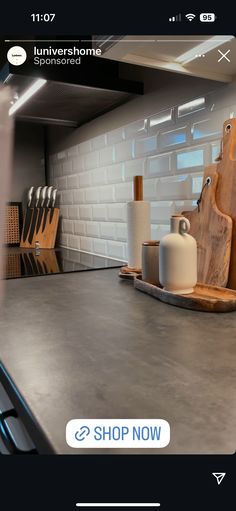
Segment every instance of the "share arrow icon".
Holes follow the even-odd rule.
[[[212,475],[216,478],[218,486],[219,485],[220,485],[226,474],[227,473],[212,473]]]

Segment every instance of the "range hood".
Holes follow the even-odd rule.
[[[28,101],[23,104],[15,114],[16,119],[46,124],[54,124],[77,127],[130,100],[138,94],[143,94],[143,83],[120,79],[119,74],[119,63],[93,57],[89,64],[85,62],[83,65],[65,69],[61,66],[44,66],[44,70],[35,70],[30,62],[21,66],[5,65],[0,75],[0,80],[12,86],[16,96],[20,98],[29,87],[42,77],[47,83]]]

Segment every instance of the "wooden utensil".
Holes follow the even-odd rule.
[[[167,291],[160,287],[144,282],[140,276],[137,276],[134,280],[134,287],[140,291],[144,292],[165,303],[188,309],[205,312],[228,312],[236,310],[236,291],[230,289],[206,285],[198,283],[195,287],[193,293],[186,295],[180,295]]]
[[[216,191],[219,186],[218,182],[217,163],[205,168],[203,180],[203,186],[198,208],[190,212],[183,212],[184,216],[189,219],[191,225],[190,234],[197,240],[198,254],[198,282],[213,285],[225,287],[227,284],[229,272],[232,231],[232,221],[230,217],[222,213],[217,207],[215,197]]]
[[[233,222],[232,233],[231,252],[228,283],[227,285],[229,288],[236,289],[236,118],[225,121],[223,128],[223,136],[220,155],[218,159],[219,163],[217,164],[218,182],[216,193],[216,202],[219,209],[224,213],[230,216]]]

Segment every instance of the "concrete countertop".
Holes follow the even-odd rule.
[[[74,450],[67,446],[65,439],[65,425],[71,418],[161,418],[169,421],[171,429],[171,441],[168,447],[162,450],[114,450],[115,453],[231,453],[235,451],[236,412],[235,405],[236,368],[236,313],[217,314],[189,311],[164,304],[134,289],[131,282],[120,280],[117,275],[118,270],[108,269],[96,271],[6,281],[6,294],[0,317],[0,359],[4,365],[56,453],[91,453],[91,450]],[[111,450],[96,450],[96,453],[111,453]]]

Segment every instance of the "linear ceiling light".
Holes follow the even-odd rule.
[[[19,98],[10,108],[9,111],[9,116],[13,115],[20,107],[24,104],[38,91],[42,88],[42,86],[46,84],[47,80],[43,79],[37,79]]]
[[[235,38],[232,35],[230,36],[215,36],[210,38],[198,45],[193,47],[193,48],[184,53],[175,59],[175,61],[184,65],[194,60],[195,60],[196,56],[199,55],[205,54],[220,46],[221,46],[226,43]]]

